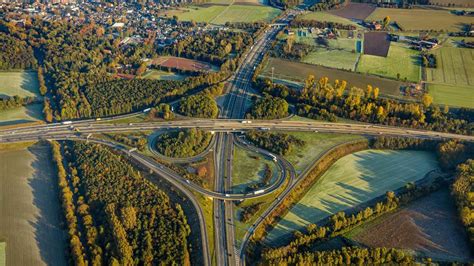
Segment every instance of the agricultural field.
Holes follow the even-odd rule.
[[[364,35],[363,53],[367,55],[373,55],[383,57],[387,57],[390,46],[390,44],[389,35],[385,32],[366,32]]]
[[[351,19],[364,20],[376,9],[374,5],[367,4],[363,3],[350,3],[350,2],[341,8],[329,11],[329,13],[348,19]]]
[[[356,63],[358,59],[360,54],[346,51],[344,50],[334,50],[322,48],[316,48],[316,51],[310,53],[301,60],[301,62],[310,64],[319,65],[332,68],[355,71]]]
[[[459,7],[474,7],[474,2],[471,0],[430,0],[430,4],[434,5],[438,5],[443,6],[443,7],[448,5],[453,4],[456,6],[455,9],[459,9]]]
[[[474,87],[472,86],[457,85],[445,84],[435,84],[431,83],[427,86],[429,94],[433,97],[433,102],[436,104],[452,106],[457,107],[463,107],[474,108]]]
[[[389,49],[387,57],[383,57],[370,55],[362,54],[357,67],[357,72],[373,74],[389,78],[397,78],[398,73],[400,76],[400,80],[404,80],[405,78],[409,81],[418,82],[421,77],[421,69],[419,56],[419,52],[408,48],[402,44],[392,42]]]
[[[278,245],[281,238],[295,230],[300,230],[310,223],[315,223],[337,212],[349,209],[382,195],[387,191],[394,190],[408,183],[423,178],[426,173],[439,167],[435,155],[427,152],[417,151],[366,150],[348,155],[340,159],[333,165],[322,176],[311,188],[307,193],[283,218],[269,234],[266,242],[271,245]]]
[[[232,189],[233,193],[245,193],[246,188],[251,185],[259,183],[263,177],[265,168],[265,164],[267,164],[271,167],[273,174],[272,180],[278,176],[279,172],[277,167],[273,161],[257,153],[251,152],[236,146],[234,150],[234,157],[232,171],[233,169],[232,177],[232,181],[233,185]]]
[[[474,73],[474,50],[466,48],[442,47],[431,52],[436,55],[437,63],[437,68],[427,68],[427,82],[460,85],[467,85],[474,86],[474,76],[471,74]]]
[[[179,20],[185,21],[206,22],[210,22],[227,8],[225,5],[208,5],[206,6],[191,6],[187,8],[183,8],[172,10],[165,11],[162,15],[169,17],[177,16]]]
[[[442,47],[433,51],[436,56],[437,62],[437,68],[426,68],[428,88],[430,93],[433,97],[435,103],[440,104],[446,104],[451,106],[468,107],[474,107],[474,76],[471,74],[474,73],[474,53],[473,49],[449,47]]]
[[[184,8],[168,11],[164,14],[169,17],[176,15],[179,20],[188,21],[192,20],[198,22],[204,22],[216,24],[224,24],[227,22],[246,22],[265,21],[269,21],[281,13],[281,10],[268,6],[248,4],[242,5],[233,4],[228,6],[224,5],[211,5],[193,6],[188,8]]]
[[[363,139],[363,137],[354,135],[344,134],[323,133],[305,132],[282,132],[293,136],[304,141],[306,143],[303,147],[299,147],[296,149],[294,149],[287,155],[285,157],[295,168],[297,174],[309,167],[325,152],[331,148],[340,144],[350,141],[354,140]]]
[[[262,74],[263,77],[271,78],[272,74],[272,67],[274,67],[274,77],[276,82],[288,82],[286,81],[300,83],[310,74],[315,75],[316,78],[327,77],[332,82],[336,79],[348,81],[348,87],[354,87],[365,88],[369,84],[375,87],[379,87],[382,94],[398,97],[400,96],[400,87],[403,83],[403,82],[360,73],[352,72],[329,68],[322,66],[307,64],[275,58],[270,58]]]
[[[368,21],[377,20],[383,20],[386,16],[390,17],[392,22],[396,22],[401,26],[403,31],[428,31],[432,30],[439,31],[460,31],[464,24],[474,23],[474,18],[467,16],[458,16],[453,14],[446,10],[420,9],[404,9],[382,8],[377,8],[367,19]]]
[[[179,57],[169,56],[162,56],[155,58],[151,61],[151,65],[159,66],[163,68],[174,68],[183,70],[194,71],[203,71],[201,72],[217,71],[219,68],[208,63],[196,60]]]
[[[39,96],[39,85],[37,77],[37,73],[34,71],[19,71],[17,72],[0,72],[0,97],[5,96],[12,96],[17,95],[21,97],[32,96]]]
[[[349,19],[332,14],[328,12],[308,12],[298,17],[298,19],[309,20],[314,20],[331,22],[343,24],[348,25],[353,25],[359,28],[361,28],[362,27],[358,24]]]
[[[58,197],[56,173],[51,161],[50,148],[42,144],[19,145],[0,146],[0,160],[2,164],[2,171],[0,171],[0,206],[0,218],[0,239],[6,243],[6,265],[66,265],[65,251],[67,246],[66,241],[67,234],[61,229],[60,220],[62,212]]]
[[[219,24],[223,25],[227,22],[243,22],[270,21],[281,13],[281,10],[268,6],[244,5],[235,4],[230,6],[219,15],[215,19],[211,21],[214,24]]]
[[[413,202],[397,211],[383,216],[368,223],[361,225],[348,233],[347,237],[365,246],[372,247],[377,247],[398,248],[411,250],[433,259],[439,259],[445,261],[463,261],[468,262],[473,260],[473,258],[465,232],[465,230],[459,220],[454,201],[450,195],[447,187]]]
[[[142,76],[142,78],[146,79],[163,80],[183,80],[187,77],[184,75],[172,72],[163,71],[159,70],[156,70],[152,69],[154,70],[149,70],[145,72]]]
[[[31,104],[33,105],[28,105],[24,107],[15,108],[10,110],[0,111],[0,126],[17,124],[22,123],[30,122],[39,121],[43,119],[42,113],[43,105],[41,104]]]

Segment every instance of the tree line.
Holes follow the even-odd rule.
[[[59,182],[62,204],[68,229],[70,244],[71,264],[82,265],[97,265],[168,264],[177,263],[183,265],[190,265],[187,238],[191,231],[180,205],[172,203],[167,195],[146,180],[123,158],[115,154],[108,149],[99,145],[80,142],[68,143],[61,145],[56,142],[52,142],[53,159],[58,171]]]
[[[356,26],[349,24],[344,24],[335,22],[305,19],[298,19],[298,18],[291,21],[290,24],[291,27],[299,28],[304,27],[313,27],[322,29],[327,28],[333,29],[352,30],[356,30]]]
[[[35,103],[39,102],[37,98],[28,96],[26,97],[22,97],[15,95],[16,96],[5,98],[0,98],[0,111],[13,109]]]
[[[212,134],[195,128],[186,129],[185,130],[166,133],[161,134],[156,142],[157,151],[166,156],[171,157],[189,157],[194,156],[204,151],[208,146],[212,138]]]
[[[466,228],[471,245],[474,245],[474,199],[473,195],[474,187],[474,160],[474,156],[467,160],[463,163],[458,165],[454,182],[451,189],[453,195],[456,201],[460,219],[462,223]]]
[[[126,133],[118,134],[104,134],[107,136],[120,143],[122,143],[128,146],[137,148],[140,151],[144,151],[146,148],[148,143],[147,136],[147,135],[141,132],[137,132],[139,133],[135,133],[125,134]]]
[[[252,130],[245,133],[246,138],[255,145],[263,149],[268,150],[274,153],[281,155],[286,155],[295,149],[303,147],[306,143],[302,140],[298,138],[288,134],[284,133],[273,133],[266,131],[262,131]]]
[[[298,114],[310,118],[336,121],[338,117],[365,122],[404,127],[421,128],[430,130],[463,134],[474,134],[474,112],[467,109],[461,109],[455,113],[449,112],[449,108],[445,107],[442,111],[438,106],[432,105],[432,98],[428,95],[424,95],[421,103],[411,102],[401,102],[391,99],[379,98],[380,89],[369,85],[364,89],[353,87],[349,89],[346,81],[335,80],[332,84],[327,77],[323,77],[318,80],[313,75],[309,75],[301,90],[293,90],[282,84],[275,85],[268,79],[258,79],[256,85],[261,91],[284,99],[296,105]]]

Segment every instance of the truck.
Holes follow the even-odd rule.
[[[72,123],[72,121],[64,121],[60,124],[65,125],[73,124]]]
[[[266,131],[270,130],[271,129],[266,127],[262,127],[259,129]]]
[[[272,154],[268,155],[271,157],[274,162],[278,161],[277,160],[276,156]]]
[[[146,113],[150,111],[151,109],[152,108],[147,108],[143,110],[143,113]]]
[[[240,123],[245,124],[250,124],[253,122],[250,120],[244,120]]]
[[[230,194],[225,194],[225,197],[230,197]]]
[[[264,193],[265,190],[263,188],[262,190],[258,190],[253,192],[254,195],[256,195]]]

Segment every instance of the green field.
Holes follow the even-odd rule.
[[[0,72],[0,98],[2,95],[11,96],[17,95],[22,97],[29,96],[37,96],[39,93],[39,85],[37,77],[37,73],[33,71],[20,71],[16,72]]]
[[[395,151],[367,150],[345,156],[332,165],[329,169],[298,203],[291,209],[268,235],[267,242],[272,245],[277,245],[277,239],[296,230],[300,230],[310,223],[315,223],[337,212],[356,206],[373,198],[382,195],[387,191],[396,189],[403,186],[407,183],[420,179],[429,171],[438,167],[435,155],[430,153],[419,151]]]
[[[6,243],[0,243],[0,266],[5,266],[6,264]]]
[[[428,84],[428,90],[429,94],[433,96],[433,102],[437,104],[458,107],[463,107],[474,108],[474,87],[472,86],[455,85],[445,84]]]
[[[348,88],[353,87],[366,88],[368,84],[369,84],[375,87],[379,87],[382,95],[389,95],[401,98],[399,89],[403,82],[371,75],[367,75],[360,73],[352,72],[329,68],[322,66],[303,63],[274,58],[270,58],[267,63],[261,76],[271,78],[272,68],[274,66],[274,77],[277,82],[280,80],[284,81],[301,82],[308,77],[309,74],[315,75],[317,79],[324,77],[328,77],[331,83],[336,79],[341,80],[346,80],[348,83]]]
[[[339,144],[353,140],[362,139],[363,137],[354,135],[342,134],[325,133],[303,132],[283,132],[291,135],[306,142],[305,146],[294,149],[287,155],[285,157],[294,167],[298,174],[305,169],[311,165],[316,160],[326,151],[335,146]]]
[[[205,6],[194,6],[187,8],[182,8],[178,10],[172,10],[165,13],[168,17],[172,17],[174,15],[178,16],[178,20],[188,21],[192,20],[198,22],[206,22],[216,24],[224,24],[227,22],[246,22],[265,21],[269,21],[281,13],[278,9],[267,6],[251,5],[231,5],[227,6],[223,5],[207,5]]]
[[[10,110],[0,111],[0,126],[15,124],[30,122],[35,121],[42,120],[42,108],[43,108],[42,104],[34,104],[23,107],[16,108]]]
[[[245,189],[249,186],[257,183],[262,180],[265,168],[266,163],[270,166],[273,172],[273,179],[278,176],[279,172],[274,162],[268,158],[266,158],[260,154],[251,152],[236,146],[234,150],[234,154],[232,180],[233,188],[232,186],[233,193],[245,193]]]
[[[5,251],[7,261],[7,265],[67,265],[64,251],[68,246],[66,242],[66,233],[61,226],[63,214],[58,196],[58,191],[56,171],[52,164],[51,151],[49,146],[44,144],[27,144],[13,145],[0,145],[0,161],[2,166],[0,173],[0,239],[7,243]]]
[[[437,68],[426,68],[427,80],[429,93],[433,96],[435,104],[446,104],[451,106],[466,107],[474,108],[474,74],[474,52],[472,49],[451,47],[444,47],[444,46],[432,52],[436,55],[437,63]]]
[[[322,12],[318,11],[319,12],[309,12],[298,17],[299,19],[308,20],[314,20],[331,22],[349,25],[353,25],[359,28],[361,28],[361,26],[354,22],[348,19],[338,16],[326,12]]]
[[[264,21],[268,22],[270,21],[282,12],[278,9],[269,6],[247,5],[236,5],[232,5],[213,20],[211,22],[215,24],[224,24],[227,22],[249,22]]]
[[[183,80],[187,77],[184,75],[178,74],[173,72],[169,72],[158,70],[156,70],[152,69],[154,70],[149,70],[143,74],[142,78],[146,79],[163,80]]]
[[[302,62],[311,64],[320,65],[333,68],[349,70],[354,71],[356,62],[359,57],[359,53],[354,53],[343,50],[332,50],[321,48],[315,49],[317,50],[310,53],[301,60]]]
[[[363,73],[368,73],[390,78],[397,78],[397,74],[400,74],[400,79],[404,81],[405,77],[408,81],[418,82],[420,79],[421,69],[419,59],[419,52],[408,48],[402,44],[392,42],[390,46],[388,56],[384,57],[362,54],[356,71]]]
[[[443,47],[433,51],[437,60],[437,68],[427,68],[427,82],[463,85],[469,85],[474,86],[474,64],[474,49],[449,47]]]
[[[369,21],[376,20],[383,20],[386,16],[390,17],[392,22],[396,22],[401,25],[404,31],[432,30],[443,31],[460,31],[464,24],[474,23],[474,18],[467,16],[459,16],[452,14],[448,11],[444,10],[420,9],[405,9],[383,8],[378,8],[365,20]]]

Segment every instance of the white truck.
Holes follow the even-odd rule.
[[[265,190],[263,188],[262,190],[258,190],[253,192],[254,195],[256,195],[264,193]]]
[[[64,125],[68,125],[72,124],[72,121],[64,121],[60,124]]]
[[[271,157],[274,162],[278,161],[277,160],[276,156],[272,154],[268,155]]]
[[[143,110],[143,113],[146,113],[150,111],[151,109],[152,108],[147,108]]]

